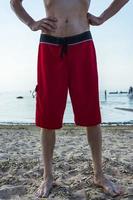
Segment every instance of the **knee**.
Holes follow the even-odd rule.
[[[41,133],[45,134],[46,133],[55,133],[55,129],[53,129],[41,128]]]
[[[88,131],[98,129],[100,129],[101,125],[100,127],[100,124],[98,124],[91,126],[87,126],[86,129]]]

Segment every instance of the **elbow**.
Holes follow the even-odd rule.
[[[125,3],[128,3],[129,1],[130,0],[125,0]]]
[[[12,8],[13,7],[16,5],[17,1],[15,0],[10,0],[10,4]]]
[[[10,0],[10,4],[12,8],[16,7],[18,4],[22,3],[22,0]]]
[[[123,5],[127,4],[129,1],[130,0],[120,0],[120,1],[122,4]],[[118,0],[116,0],[116,1],[117,1]]]
[[[125,4],[129,2],[129,0],[118,0],[120,2],[123,4]],[[116,0],[116,2],[118,1]]]

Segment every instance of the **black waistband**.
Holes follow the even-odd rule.
[[[84,32],[80,34],[75,35],[67,37],[58,37],[45,34],[41,34],[40,38],[40,42],[44,43],[47,42],[45,43],[59,44],[63,44],[61,45],[66,44],[72,44],[82,42],[82,41],[92,39],[92,36],[90,31],[85,31],[87,32]]]

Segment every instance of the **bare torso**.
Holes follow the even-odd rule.
[[[90,29],[87,18],[87,13],[89,8],[90,2],[90,0],[44,0],[44,2],[46,13],[46,17],[50,17],[51,16],[57,18],[57,28],[55,32],[48,32],[48,34],[55,36],[64,37],[82,33],[83,32],[84,32]]]

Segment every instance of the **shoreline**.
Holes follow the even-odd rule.
[[[0,120],[0,125],[35,125],[35,123],[33,122],[16,122],[6,121],[8,122],[4,121],[3,122],[1,121]],[[133,125],[133,120],[129,121],[120,122],[122,121],[118,122],[120,121],[116,122],[118,121],[114,122],[102,122],[101,125],[103,125],[110,124],[108,125],[113,124],[111,125],[116,124],[114,125],[120,124],[120,125],[124,124],[128,124],[131,125],[129,124]],[[73,125],[76,123],[72,122],[64,122],[63,125]]]
[[[22,123],[16,122],[18,123],[10,122],[0,122],[0,129],[3,129],[8,128],[6,129],[15,128],[22,128],[22,129],[30,127],[37,129],[41,128],[42,127],[38,127],[34,124],[36,123]],[[106,122],[102,123],[101,122],[101,127],[133,127],[133,122],[110,122],[104,123]],[[69,128],[67,127],[72,128],[82,128],[80,129],[84,128],[83,129],[87,127],[85,126],[74,125],[76,124],[74,123],[63,123],[62,129],[66,127]],[[56,129],[56,130],[60,130],[60,129]]]

